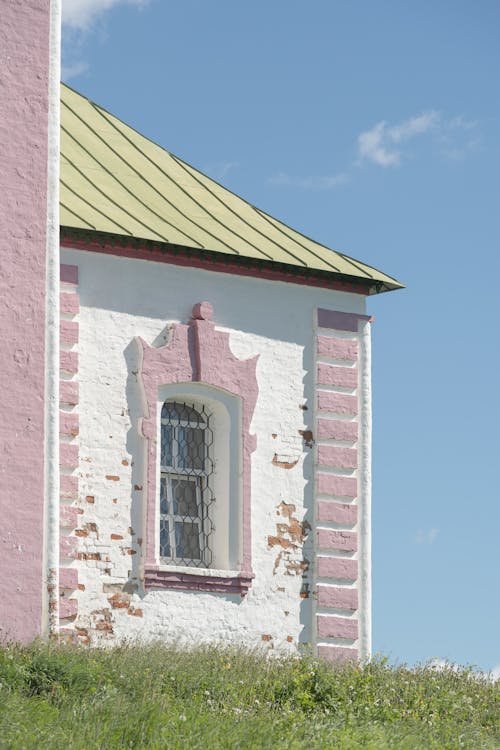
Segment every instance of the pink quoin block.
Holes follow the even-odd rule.
[[[70,469],[74,469],[78,468],[79,460],[79,449],[77,445],[68,444],[62,443],[60,446],[60,466]]]
[[[65,412],[60,412],[60,434],[74,437],[78,435],[79,431],[79,418],[78,414]]]
[[[45,399],[45,352],[48,126],[50,5],[48,1],[26,2],[7,0],[0,3],[1,53],[0,94],[0,235],[2,240],[0,284],[0,329],[2,333],[2,358],[0,398],[0,443],[3,452],[0,476],[0,510],[2,521],[0,529],[0,624],[2,639],[27,642],[41,635],[43,583]]]
[[[78,545],[78,540],[76,537],[66,536],[60,536],[60,555],[62,559],[71,559],[76,557],[76,552]]]
[[[327,661],[340,664],[348,662],[356,662],[358,659],[358,653],[357,649],[351,648],[346,648],[333,645],[325,645],[323,644],[318,646],[318,654],[319,658],[327,660]]]
[[[67,619],[76,617],[78,610],[78,604],[76,599],[69,598],[62,596],[59,601],[59,615],[60,619]]]
[[[317,379],[319,384],[323,385],[343,387],[353,389],[357,387],[358,383],[358,372],[356,367],[346,367],[319,363],[318,368]]]
[[[352,361],[353,362],[357,361],[358,355],[358,345],[357,341],[350,339],[346,339],[332,338],[324,336],[318,336],[317,341],[317,352],[319,356],[340,360]]]
[[[60,293],[60,307],[61,313],[63,313],[75,315],[79,313],[80,306],[79,303],[79,295],[72,293]]]
[[[346,552],[355,552],[357,549],[357,534],[354,532],[333,530],[331,529],[319,529],[317,534],[318,538],[318,548],[325,550],[340,550]]]
[[[357,479],[350,477],[333,475],[319,472],[317,476],[317,489],[320,494],[325,494],[337,497],[344,497],[355,498],[357,495]]]
[[[78,477],[66,475],[62,474],[60,478],[60,489],[61,497],[67,499],[73,499],[77,498],[78,494]]]
[[[78,267],[73,265],[61,264],[60,269],[60,282],[69,284],[76,285],[78,284]]]
[[[69,528],[74,529],[78,524],[79,514],[79,509],[73,506],[61,506],[60,511],[60,525],[65,528]]]
[[[331,608],[355,611],[358,607],[358,593],[356,589],[352,588],[344,588],[335,586],[323,585],[318,585],[318,605]]]
[[[251,579],[251,454],[255,450],[256,438],[250,432],[250,425],[258,395],[256,372],[257,357],[246,360],[237,359],[230,350],[228,333],[217,330],[211,319],[214,312],[209,302],[194,304],[191,322],[187,325],[178,324],[174,325],[170,342],[166,345],[158,348],[149,346],[142,338],[137,340],[142,357],[140,376],[146,397],[147,407],[145,416],[142,421],[142,432],[148,443],[146,494],[147,511],[146,530],[146,579],[157,580],[155,551],[157,534],[156,517],[157,490],[156,485],[156,445],[158,432],[157,417],[158,390],[162,385],[178,383],[197,382],[223,389],[239,398],[242,404],[243,494],[242,528],[243,532],[242,571]],[[166,587],[169,582],[165,579],[163,583]]]
[[[60,589],[69,590],[76,590],[78,587],[78,572],[76,568],[59,568],[59,585]]]
[[[358,401],[357,397],[352,395],[327,391],[317,390],[318,400],[318,410],[327,411],[341,415],[350,416],[355,416],[358,412]]]
[[[74,351],[70,351],[60,350],[60,367],[61,371],[74,375],[78,372],[78,353]]]
[[[317,422],[317,439],[329,439],[354,442],[358,440],[358,426],[357,422],[353,422],[342,420],[319,418]]]
[[[79,400],[79,387],[78,382],[72,381],[60,381],[60,403],[69,405],[74,406],[78,404]]]
[[[71,345],[78,343],[79,335],[79,326],[78,322],[65,320],[61,320],[60,325],[60,336],[61,342],[66,344]]]
[[[357,521],[357,506],[329,501],[318,501],[318,520],[328,522],[350,525],[354,525]]]
[[[341,331],[347,331],[358,332],[358,325],[360,320],[371,321],[374,319],[370,316],[356,313],[349,313],[323,309],[319,308],[317,312],[318,326],[324,328],[329,328]]]
[[[352,448],[347,448],[335,446],[328,446],[320,445],[318,448],[318,464],[330,467],[355,469],[357,466],[357,450]]]
[[[324,578],[329,578],[339,580],[352,581],[356,581],[358,577],[358,561],[339,557],[334,557],[318,556],[318,576]]]
[[[332,615],[318,615],[317,619],[318,627],[318,635],[322,637],[343,638],[353,640],[357,639],[358,635],[358,624],[357,620],[350,618],[344,618]]]

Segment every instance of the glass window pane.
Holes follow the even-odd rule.
[[[199,526],[197,523],[181,522],[175,522],[175,535],[176,557],[191,560],[201,560],[199,532]]]
[[[173,509],[174,516],[184,516],[198,518],[199,514],[196,495],[197,485],[195,481],[172,478],[171,481],[172,485]]]
[[[171,558],[171,551],[169,531],[169,521],[161,519],[160,522],[160,557],[166,557]]]
[[[169,425],[161,425],[161,466],[172,466],[172,444],[173,428]]]
[[[167,486],[167,478],[162,476],[160,483],[160,514],[164,515],[168,513],[168,509]]]
[[[205,447],[204,442],[204,430],[200,428],[186,427],[179,427],[177,432],[179,444],[178,447],[178,467],[184,469],[203,470],[204,466]]]

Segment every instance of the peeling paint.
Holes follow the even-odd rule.
[[[286,460],[290,457],[279,457],[276,452],[273,457],[272,464],[280,468],[286,469],[290,469],[294,468],[297,464],[299,460],[298,458],[294,460]]]

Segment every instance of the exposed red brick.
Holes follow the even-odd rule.
[[[261,640],[267,642],[272,640],[272,636],[269,634],[262,634],[261,636]]]
[[[283,469],[291,469],[295,467],[298,462],[298,458],[293,461],[280,460],[276,452],[273,457],[272,463],[276,466]]]
[[[79,537],[88,537],[88,533],[86,530],[82,529],[76,529],[75,531],[75,535]]]
[[[101,553],[97,552],[87,553],[80,552],[77,556],[79,560],[101,560]]]
[[[122,462],[121,462],[123,466],[128,466],[129,464],[128,460],[124,459],[123,458]]]
[[[113,540],[123,540],[124,538],[123,536],[118,534],[112,533],[111,532],[110,538]]]
[[[119,481],[120,479],[120,477],[115,475],[106,475],[106,479],[110,481]]]
[[[292,643],[294,639],[293,636],[289,635],[288,634],[286,638],[287,642]]]
[[[143,487],[139,485],[135,484],[134,486],[134,490],[137,491],[142,491]]]
[[[123,593],[119,593],[117,592],[107,599],[110,603],[112,608],[115,609],[128,608],[130,604],[130,600],[131,598],[129,594]]]
[[[127,614],[131,615],[132,616],[143,617],[143,610],[139,608],[135,608],[131,607],[127,610]]]
[[[86,502],[90,504],[94,504],[95,502],[95,497],[90,495],[87,495],[85,498]]]

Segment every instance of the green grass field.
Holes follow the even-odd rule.
[[[65,646],[36,644],[28,647],[8,646],[0,650],[0,747],[16,750],[22,748],[106,750],[117,748],[219,749],[258,748],[291,749],[338,748],[344,750],[391,748],[402,750],[446,748],[500,749],[500,685],[469,670],[391,667],[382,659],[362,669],[352,665],[338,670],[307,657],[280,659],[235,650],[203,649],[187,652],[159,646],[118,648],[114,650],[86,650]]]

